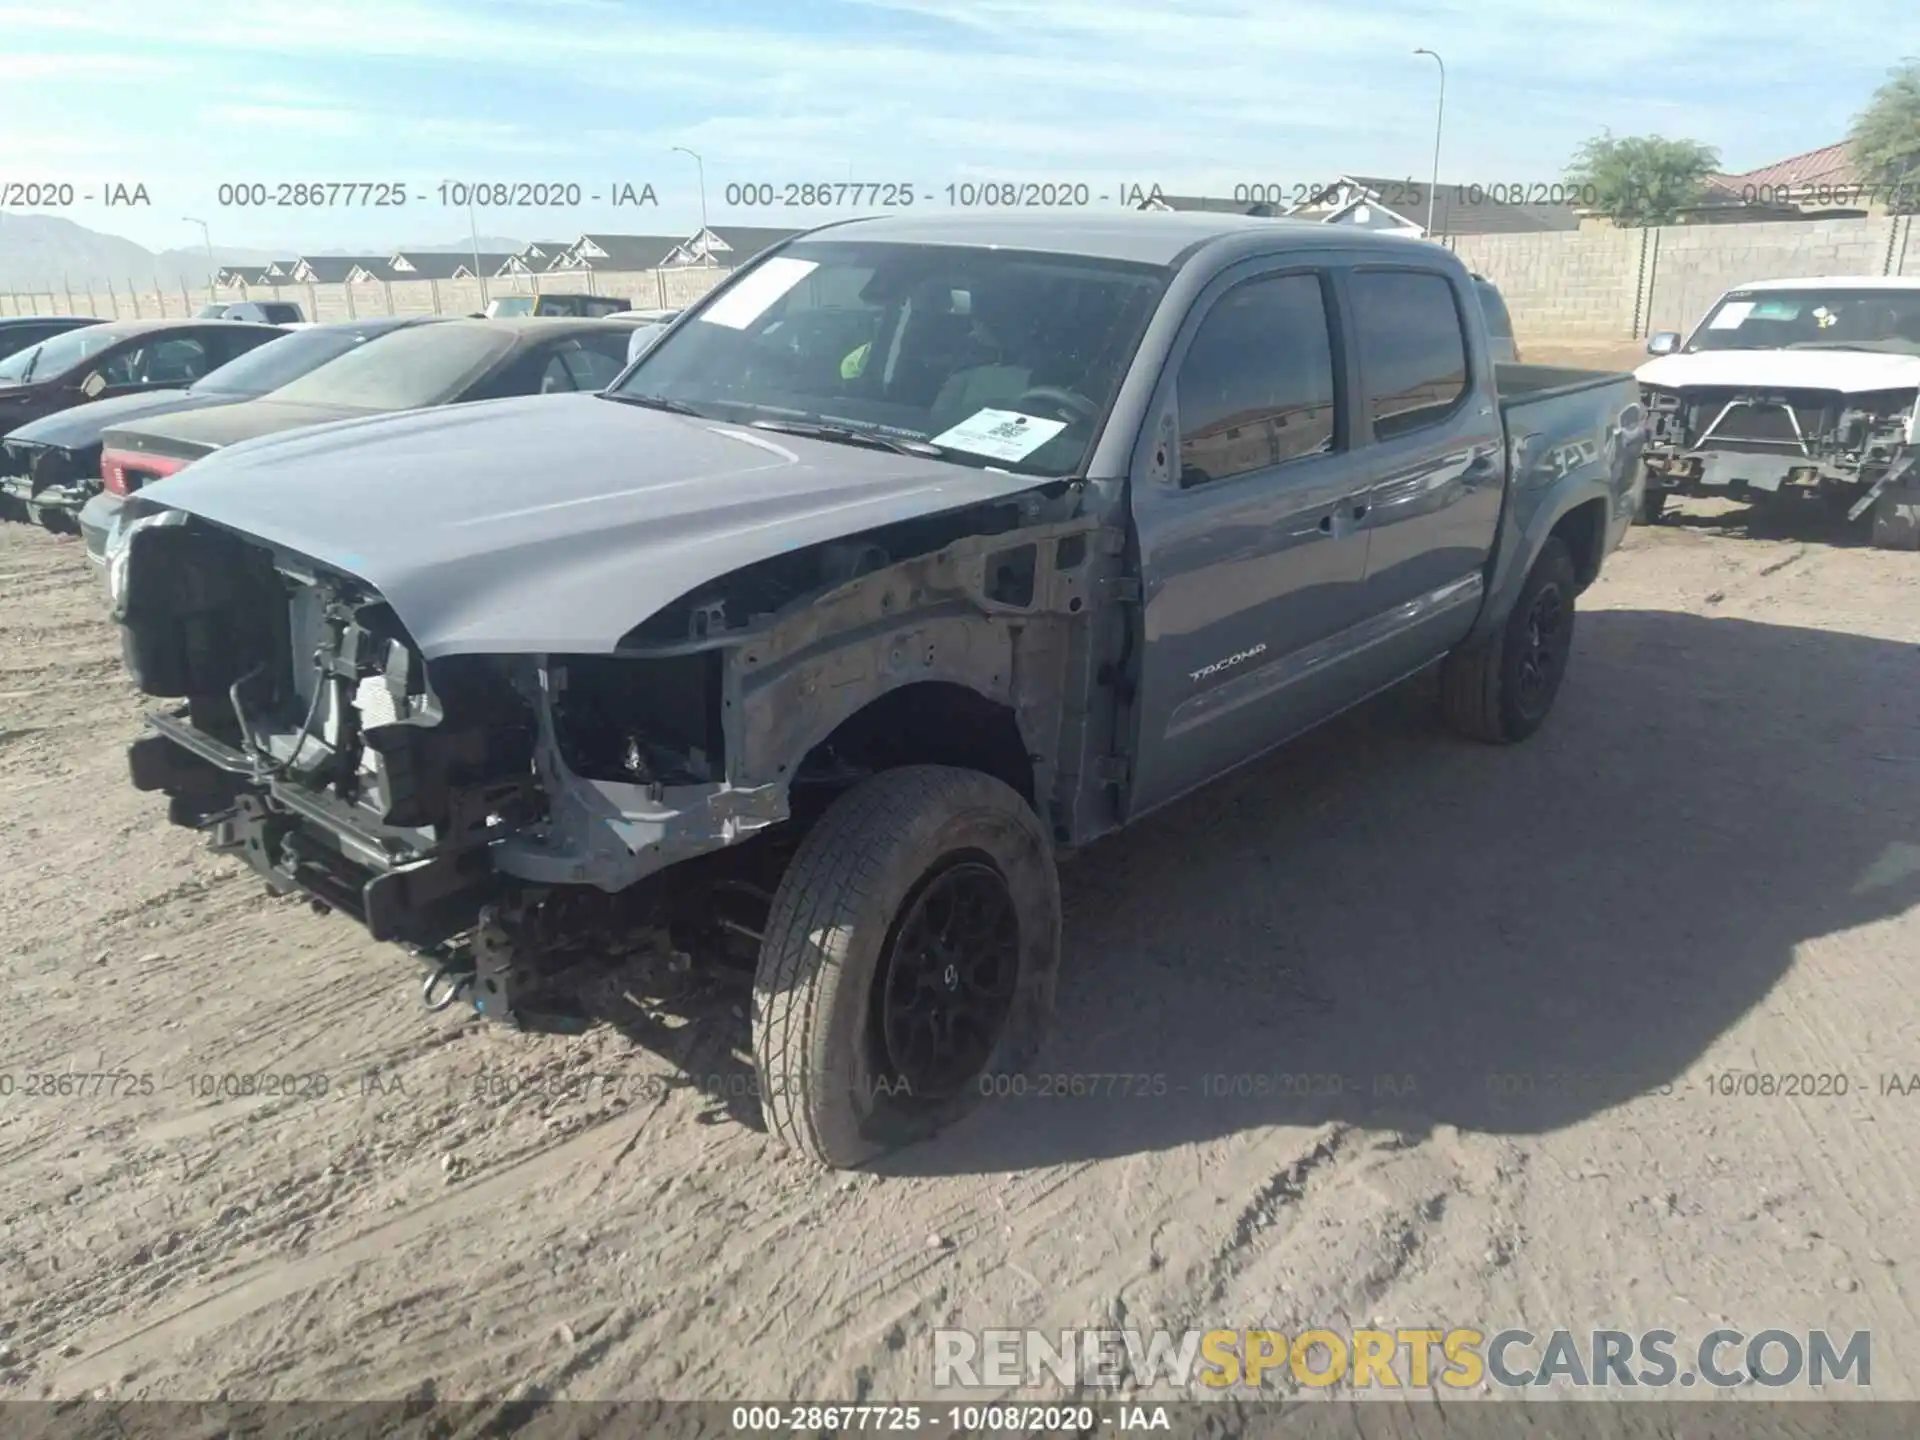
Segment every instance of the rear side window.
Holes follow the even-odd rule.
[[[1299,274],[1247,281],[1226,292],[1207,313],[1180,365],[1176,381],[1181,428],[1182,485],[1198,485],[1332,450],[1335,446],[1336,391],[1330,330],[1322,282],[1317,275]]]
[[[207,348],[199,339],[188,336],[157,337],[143,344],[126,348],[110,358],[100,370],[109,387],[146,384],[159,385],[188,385],[210,370]]]
[[[288,324],[299,323],[302,317],[301,312],[296,305],[289,303],[269,303],[259,306],[268,324]]]
[[[1465,338],[1452,286],[1444,276],[1422,271],[1360,271],[1353,273],[1350,282],[1356,336],[1375,440],[1395,439],[1443,420],[1467,392],[1467,356]]]

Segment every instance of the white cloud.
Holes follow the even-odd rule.
[[[1577,143],[1601,129],[1679,134],[1718,144],[1736,169],[1835,139],[1876,81],[1906,5],[1870,0],[1810,18],[1804,4],[1773,0],[1675,13],[1670,0],[1454,0],[1363,8],[1344,0],[1205,0],[861,0],[836,8],[828,28],[685,8],[578,0],[314,0],[285,25],[235,25],[228,0],[92,0],[83,8],[0,4],[10,110],[62,105],[76,77],[190,70],[159,134],[141,89],[105,87],[66,125],[15,137],[29,156],[123,169],[135,159],[185,194],[233,178],[361,179],[392,170],[429,184],[446,177],[652,180],[675,208],[637,224],[630,213],[497,216],[518,229],[671,228],[694,212],[692,163],[666,152],[681,143],[703,153],[711,202],[729,180],[910,178],[928,188],[982,176],[1149,182],[1219,193],[1239,180],[1313,183],[1345,171],[1426,175],[1437,73],[1414,45],[1442,50],[1449,68],[1444,176],[1457,180],[1554,179]],[[295,216],[330,238],[389,217]],[[63,44],[84,51],[73,58],[17,51]],[[1807,85],[1810,51],[1823,83]]]

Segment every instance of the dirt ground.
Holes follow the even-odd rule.
[[[1040,1073],[1165,1077],[1131,1094],[993,1101],[943,1138],[852,1178],[792,1162],[756,1127],[739,996],[700,988],[666,1003],[652,1029],[530,1038],[421,1008],[413,964],[215,859],[126,781],[123,751],[141,713],[76,541],[0,525],[0,985],[0,1396],[930,1398],[934,1326],[1479,1326],[1873,1331],[1875,1398],[1919,1397],[1920,1099],[1887,1092],[1885,1077],[1919,1075],[1920,566],[1799,519],[1745,525],[1745,512],[1685,504],[1659,528],[1635,531],[1583,603],[1571,676],[1546,730],[1505,751],[1451,740],[1431,718],[1429,686],[1414,682],[1066,866],[1066,954],[1057,1022]],[[1826,1076],[1812,1096],[1714,1093],[1725,1072]],[[222,1093],[281,1076],[292,1096]]]

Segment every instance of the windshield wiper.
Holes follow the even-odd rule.
[[[925,441],[910,440],[878,432],[819,422],[763,419],[750,422],[750,428],[767,430],[837,443],[851,444],[903,454],[940,458],[946,453],[942,448]]]
[[[709,418],[693,407],[683,402],[663,396],[625,393],[603,392],[605,397],[616,401],[698,418]]]

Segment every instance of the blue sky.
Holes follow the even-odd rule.
[[[185,214],[208,219],[215,243],[287,250],[459,239],[467,213],[411,200],[405,210],[253,210],[217,205],[222,181],[403,181],[418,195],[449,179],[578,181],[589,194],[614,182],[653,183],[659,209],[481,210],[481,233],[566,239],[582,231],[687,232],[700,217],[694,166],[674,145],[703,154],[711,220],[798,226],[833,212],[728,208],[724,187],[742,181],[911,181],[924,192],[976,178],[1085,181],[1099,194],[1127,181],[1224,196],[1240,182],[1310,183],[1350,172],[1425,178],[1431,162],[1437,70],[1413,46],[1439,50],[1448,67],[1442,182],[1553,182],[1580,141],[1602,129],[1689,137],[1720,147],[1726,169],[1745,169],[1838,140],[1916,28],[1911,0],[1857,0],[1846,6],[1703,0],[1266,0],[747,0],[670,7],[633,0],[324,0],[264,9],[218,0],[93,0],[70,5],[0,3],[0,181],[144,182],[154,203],[142,211],[75,204],[70,219],[159,248],[199,242]]]

